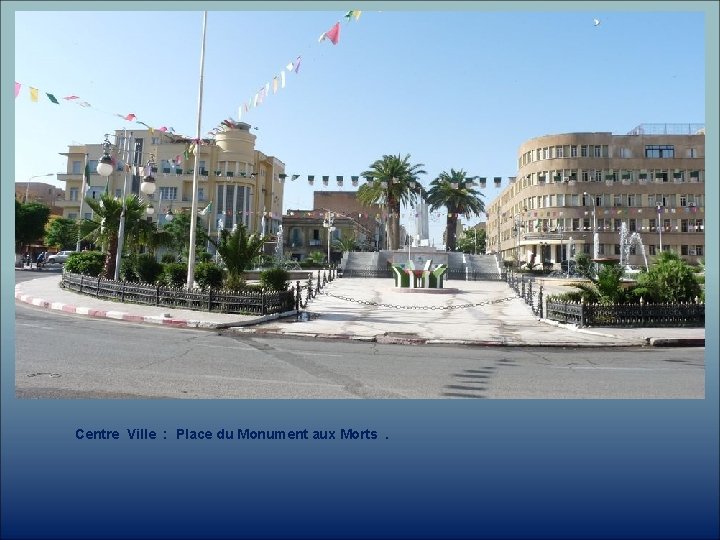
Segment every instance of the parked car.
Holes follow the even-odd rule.
[[[71,254],[76,253],[75,251],[71,251],[61,251],[55,254],[48,255],[47,260],[44,262],[51,263],[65,263],[68,258]]]

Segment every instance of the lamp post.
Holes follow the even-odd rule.
[[[522,220],[522,215],[518,213],[514,217],[514,225],[513,230],[516,237],[516,263],[519,268],[520,266],[520,256],[519,258],[520,250],[520,232],[523,227]]]
[[[325,218],[323,222],[323,226],[327,229],[327,251],[328,265],[332,264],[331,263],[331,233],[337,229],[333,226],[334,222],[334,215],[332,212],[328,212],[325,214]]]
[[[661,254],[662,252],[662,234],[661,213],[661,207],[659,204],[657,207],[658,222],[659,242],[659,250]]]
[[[28,179],[26,186],[25,194],[23,203],[27,203],[27,201],[29,194],[29,190],[30,182],[34,179],[38,178],[45,177],[53,176],[56,173],[49,173],[47,174],[32,176]]]
[[[108,181],[109,176],[113,171],[113,164],[110,152],[111,145],[108,139],[109,135],[105,133],[105,139],[102,145],[103,151],[103,155],[99,161],[96,170],[97,173]],[[101,220],[101,232],[102,234],[104,222],[106,218],[104,216]],[[121,220],[122,222],[124,212],[121,215]],[[103,203],[101,198],[100,204],[102,207]],[[81,209],[82,207],[82,201],[81,203]]]

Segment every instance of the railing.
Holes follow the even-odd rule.
[[[234,291],[219,289],[187,289],[140,283],[110,280],[102,278],[64,272],[61,281],[61,286],[79,293],[126,303],[131,303],[181,309],[199,310],[212,312],[267,315],[294,310],[296,294],[294,287],[287,291],[244,290]]]
[[[534,287],[534,278],[526,278],[524,274],[517,275],[515,272],[508,272],[506,280],[508,284],[531,308],[532,312],[540,318],[543,318],[543,286]]]
[[[337,268],[331,268],[325,271],[318,270],[316,283],[313,282],[313,274],[309,274],[306,284],[302,286],[300,280],[296,281],[296,286],[292,289],[294,293],[294,304],[296,312],[299,314],[300,310],[306,308],[310,300],[316,298],[318,294],[326,285],[334,280],[337,276]],[[303,302],[303,293],[306,299]]]
[[[659,304],[648,304],[644,302],[637,304],[593,304],[561,302],[550,299],[546,305],[546,318],[565,323],[575,324],[582,327],[589,326],[624,327],[705,327],[705,305],[701,303]]]

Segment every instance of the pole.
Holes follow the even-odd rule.
[[[83,171],[83,178],[81,186],[80,199],[79,203],[78,224],[78,237],[76,245],[76,251],[79,252],[81,247],[81,236],[80,225],[82,221],[82,215],[84,202],[84,198],[85,192],[87,188],[88,172],[88,165],[89,157],[87,152],[85,155],[85,165]]]
[[[662,234],[661,213],[661,206],[659,205],[657,207],[658,217],[658,221],[659,243],[659,249],[661,253],[663,249],[662,246]]]
[[[118,281],[119,279],[122,253],[124,245],[126,210],[126,200],[128,188],[129,170],[126,166],[125,173],[122,200],[122,208],[118,232],[118,236],[114,280]],[[130,134],[131,143],[126,135],[124,137],[124,142],[129,163],[135,163],[135,155],[136,149],[134,143],[134,137],[132,131]],[[130,146],[133,150],[133,156],[130,160]]]
[[[197,142],[193,175],[193,184],[191,214],[190,233],[190,242],[188,256],[187,288],[192,289],[194,282],[195,260],[195,252],[198,204],[197,198],[198,192],[198,172],[199,164],[198,155],[200,147],[201,135],[201,126],[203,91],[204,65],[207,19],[207,11],[203,12],[203,24],[202,39],[200,61],[200,69],[197,118],[197,127],[196,134]]]

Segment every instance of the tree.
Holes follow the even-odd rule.
[[[590,255],[580,252],[575,255],[576,271],[580,276],[591,280],[595,278],[594,264],[589,256]]]
[[[484,228],[476,227],[472,229],[466,229],[457,241],[457,249],[465,253],[476,253],[480,254],[485,253],[486,245],[486,232]]]
[[[168,247],[186,258],[189,252],[189,244],[191,217],[190,213],[175,213],[172,221],[168,222],[163,226],[162,231],[168,235],[167,237],[169,241]],[[208,240],[208,236],[204,225],[202,222],[202,218],[198,217],[196,229],[196,251],[203,251]]]
[[[399,154],[397,156],[385,155],[373,163],[368,170],[361,173],[369,181],[359,188],[357,196],[359,201],[365,205],[379,204],[387,207],[386,229],[388,237],[389,249],[394,250],[398,249],[400,245],[400,233],[399,224],[401,205],[414,203],[423,191],[419,183],[418,176],[427,172],[422,170],[423,164],[411,164],[409,153],[401,158]]]
[[[53,216],[47,224],[45,228],[45,244],[56,248],[59,250],[73,250],[77,247],[79,227],[77,221],[61,217]]]
[[[114,278],[118,243],[118,235],[120,220],[123,209],[123,199],[113,197],[106,193],[98,199],[84,199],[93,212],[93,219],[86,219],[81,222],[80,227],[82,238],[105,247],[106,253],[103,276],[110,279]],[[151,236],[155,231],[154,225],[146,220],[146,206],[134,193],[125,199],[126,212],[125,217],[125,232],[124,245],[130,252],[136,252],[142,244],[142,240]]]
[[[444,171],[432,182],[427,194],[427,201],[431,211],[444,207],[447,209],[446,230],[446,250],[455,251],[457,242],[456,235],[458,215],[472,213],[478,216],[485,210],[485,204],[480,198],[484,196],[472,186],[468,187],[465,170],[450,169],[449,173]]]
[[[643,297],[645,300],[658,303],[671,303],[692,302],[696,297],[703,298],[703,292],[702,287],[693,268],[677,254],[673,252],[661,252],[647,272],[641,272],[637,279],[637,286],[633,291],[635,295]]]
[[[354,251],[357,247],[357,242],[355,236],[351,237],[342,237],[337,239],[333,242],[332,247],[339,251],[344,252]]]
[[[15,199],[15,245],[16,253],[21,253],[24,246],[34,243],[42,242],[46,225],[49,219],[50,213],[50,208],[44,205],[35,202],[24,204]]]
[[[256,234],[248,235],[246,227],[239,223],[233,230],[223,229],[220,232],[220,236],[219,241],[210,239],[224,263],[228,273],[227,279],[229,288],[236,288],[243,282],[242,273],[249,268],[253,260],[262,254],[264,243],[264,239],[260,236]]]

